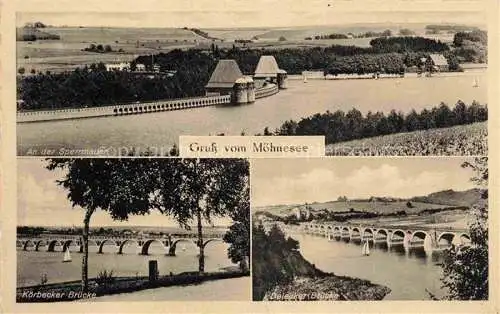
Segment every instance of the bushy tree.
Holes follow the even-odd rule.
[[[489,281],[488,270],[488,161],[488,157],[480,157],[471,162],[465,162],[462,166],[473,170],[474,175],[471,179],[481,190],[481,201],[472,207],[470,215],[472,219],[469,223],[469,231],[471,243],[470,246],[453,246],[445,252],[445,258],[442,265],[443,269],[443,275],[442,279],[443,284],[449,291],[448,299],[457,300],[488,300]]]

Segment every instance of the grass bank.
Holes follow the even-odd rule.
[[[18,288],[16,292],[16,302],[22,303],[41,302],[54,302],[69,301],[92,298],[107,295],[134,292],[142,290],[163,287],[189,285],[194,285],[202,283],[206,281],[236,278],[250,275],[250,272],[244,272],[233,270],[220,272],[208,272],[200,275],[198,272],[188,272],[170,276],[160,276],[156,281],[151,281],[146,277],[116,277],[112,280],[99,285],[97,278],[89,279],[89,292],[85,294],[81,293],[81,281],[74,281],[42,285]]]

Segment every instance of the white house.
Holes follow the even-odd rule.
[[[136,65],[136,71],[142,72],[146,71],[146,66],[143,64],[139,63],[137,64]]]
[[[119,63],[117,63],[105,64],[106,70],[109,71],[126,71],[130,69],[129,63],[123,62]]]

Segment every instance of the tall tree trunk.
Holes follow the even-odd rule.
[[[84,221],[84,226],[82,236],[83,247],[82,268],[82,280],[81,284],[83,293],[88,292],[88,243],[89,229],[90,219],[93,212],[93,210],[89,209],[88,209],[85,214]]]
[[[199,254],[199,273],[203,273],[204,271],[204,248],[203,241],[202,224],[201,209],[198,204],[197,209],[197,220],[198,234]]]

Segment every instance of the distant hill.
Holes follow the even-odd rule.
[[[480,202],[481,198],[481,190],[476,188],[464,191],[455,191],[451,189],[438,192],[432,193],[426,196],[415,197],[410,200],[412,201],[435,204],[437,203],[439,204],[455,206],[465,206],[470,207],[474,204]]]
[[[269,213],[270,218],[283,217],[295,214],[296,208],[307,208],[313,216],[320,216],[327,215],[328,212],[345,215],[355,213],[372,213],[385,215],[397,213],[403,211],[408,214],[417,214],[421,212],[436,211],[447,209],[470,207],[481,200],[481,191],[478,189],[471,189],[466,191],[460,191],[446,190],[437,192],[424,196],[420,196],[407,199],[403,199],[388,197],[371,197],[367,199],[356,199],[345,201],[332,201],[319,203],[290,205],[276,205],[254,208],[254,214],[258,213],[262,214],[265,212]]]

